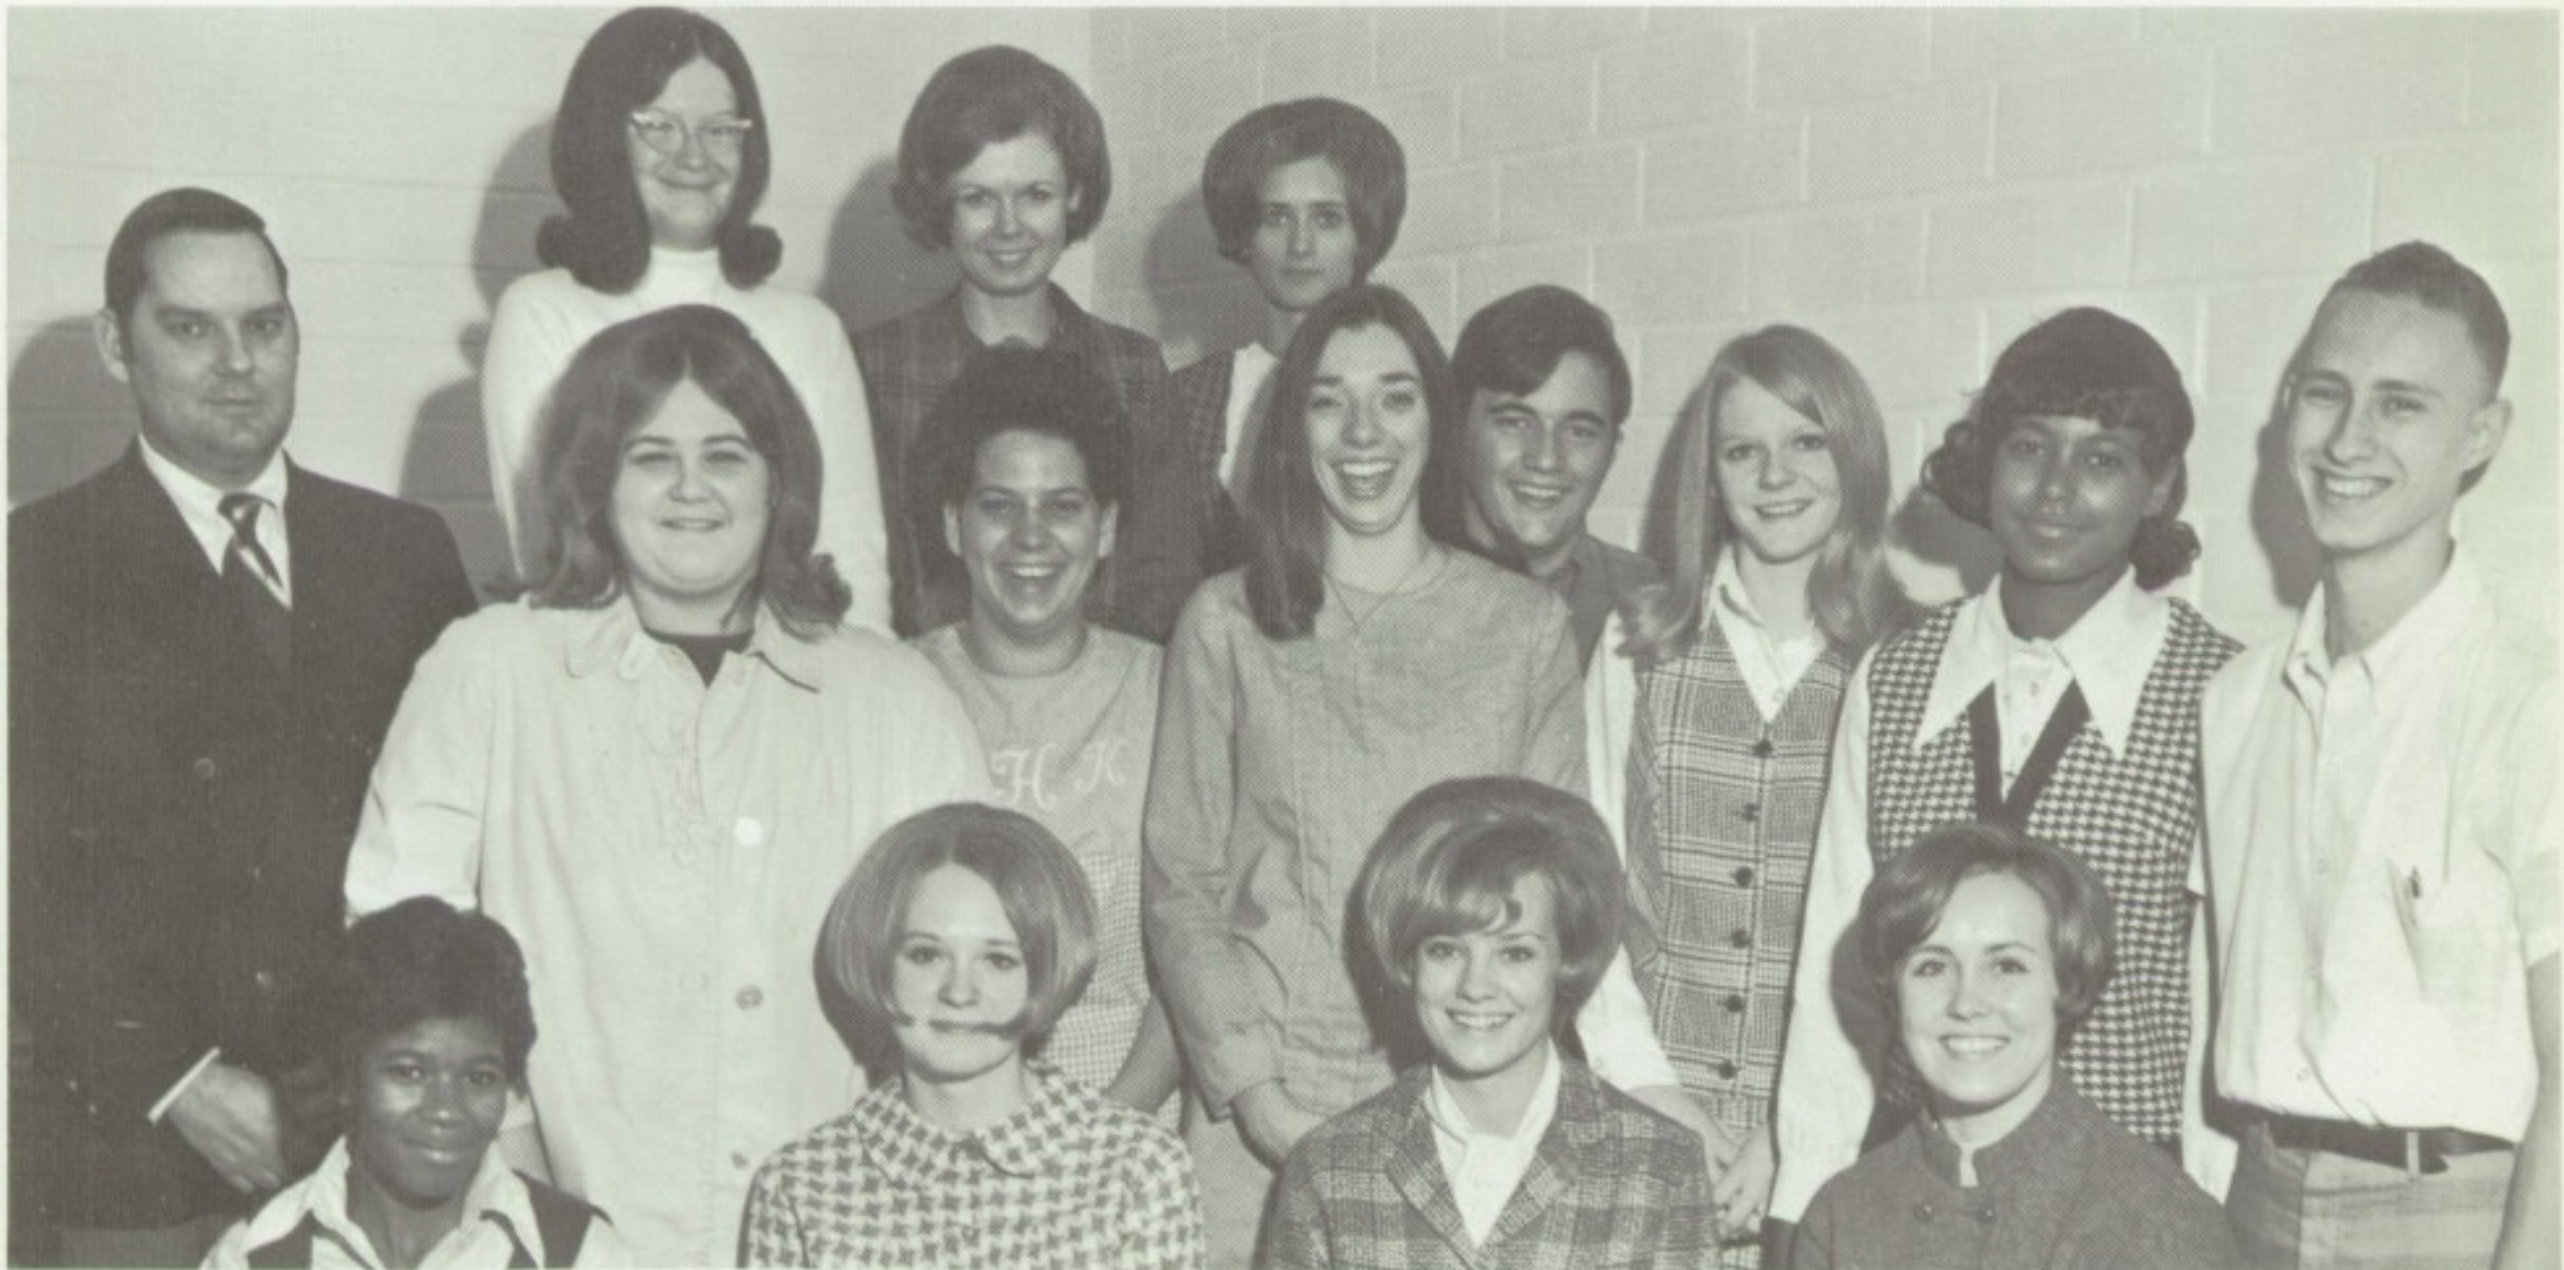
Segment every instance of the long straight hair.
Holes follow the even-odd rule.
[[[1719,351],[1681,421],[1678,438],[1672,577],[1633,596],[1625,615],[1631,632],[1621,651],[1644,662],[1677,655],[1700,636],[1704,594],[1735,531],[1714,480],[1718,420],[1733,386],[1750,381],[1823,429],[1838,473],[1841,509],[1808,578],[1809,604],[1817,626],[1835,646],[1855,656],[1906,616],[1908,605],[1885,566],[1883,547],[1889,502],[1888,458],[1881,412],[1867,383],[1846,357],[1822,337],[1796,326],[1772,325],[1734,339]]]
[[[1324,565],[1329,515],[1314,473],[1307,415],[1314,379],[1327,346],[1340,332],[1383,325],[1399,336],[1413,358],[1426,397],[1428,420],[1425,464],[1416,494],[1422,526],[1429,537],[1448,546],[1455,539],[1439,527],[1457,523],[1457,453],[1439,441],[1454,410],[1447,359],[1425,318],[1405,296],[1386,286],[1368,284],[1347,289],[1319,304],[1302,321],[1274,370],[1270,398],[1252,456],[1245,502],[1249,544],[1245,583],[1250,609],[1260,632],[1281,641],[1309,635],[1325,598]]]

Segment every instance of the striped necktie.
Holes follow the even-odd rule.
[[[232,524],[234,532],[224,557],[223,584],[240,608],[260,649],[275,669],[285,670],[290,662],[292,618],[282,597],[283,579],[273,560],[258,538],[255,525],[266,501],[254,495],[233,493],[222,497],[219,512]]]

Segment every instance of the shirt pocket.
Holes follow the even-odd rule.
[[[2417,863],[2418,857],[2389,854],[2386,861],[2397,924],[2424,999],[2452,1017],[2478,1017],[2493,1004],[2486,998],[2506,981],[2494,972],[2509,942],[2510,899],[2496,871],[2488,868],[2442,868],[2437,862]]]

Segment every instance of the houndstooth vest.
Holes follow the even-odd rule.
[[[2089,721],[2074,737],[2028,815],[2026,831],[2079,855],[2109,888],[2116,911],[2116,972],[2065,1050],[2063,1064],[2077,1086],[2120,1126],[2147,1140],[2166,1144],[2179,1136],[2183,1063],[2189,1021],[2187,951],[2191,910],[2186,884],[2196,833],[2200,693],[2209,677],[2241,648],[2182,601],[2174,600],[2167,638],[2145,680],[2124,753],[2114,757]],[[1964,716],[1914,747],[1924,705],[1961,605],[1950,605],[1881,649],[1870,672],[1870,845],[1881,862],[1940,825],[1977,819],[1969,726]]]

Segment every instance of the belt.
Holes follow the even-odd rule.
[[[2288,1116],[2268,1116],[2264,1122],[2275,1144],[2288,1149],[2325,1152],[2430,1175],[2445,1172],[2450,1157],[2514,1150],[2513,1142],[2454,1128],[2404,1129],[2358,1125],[2346,1122]]]

